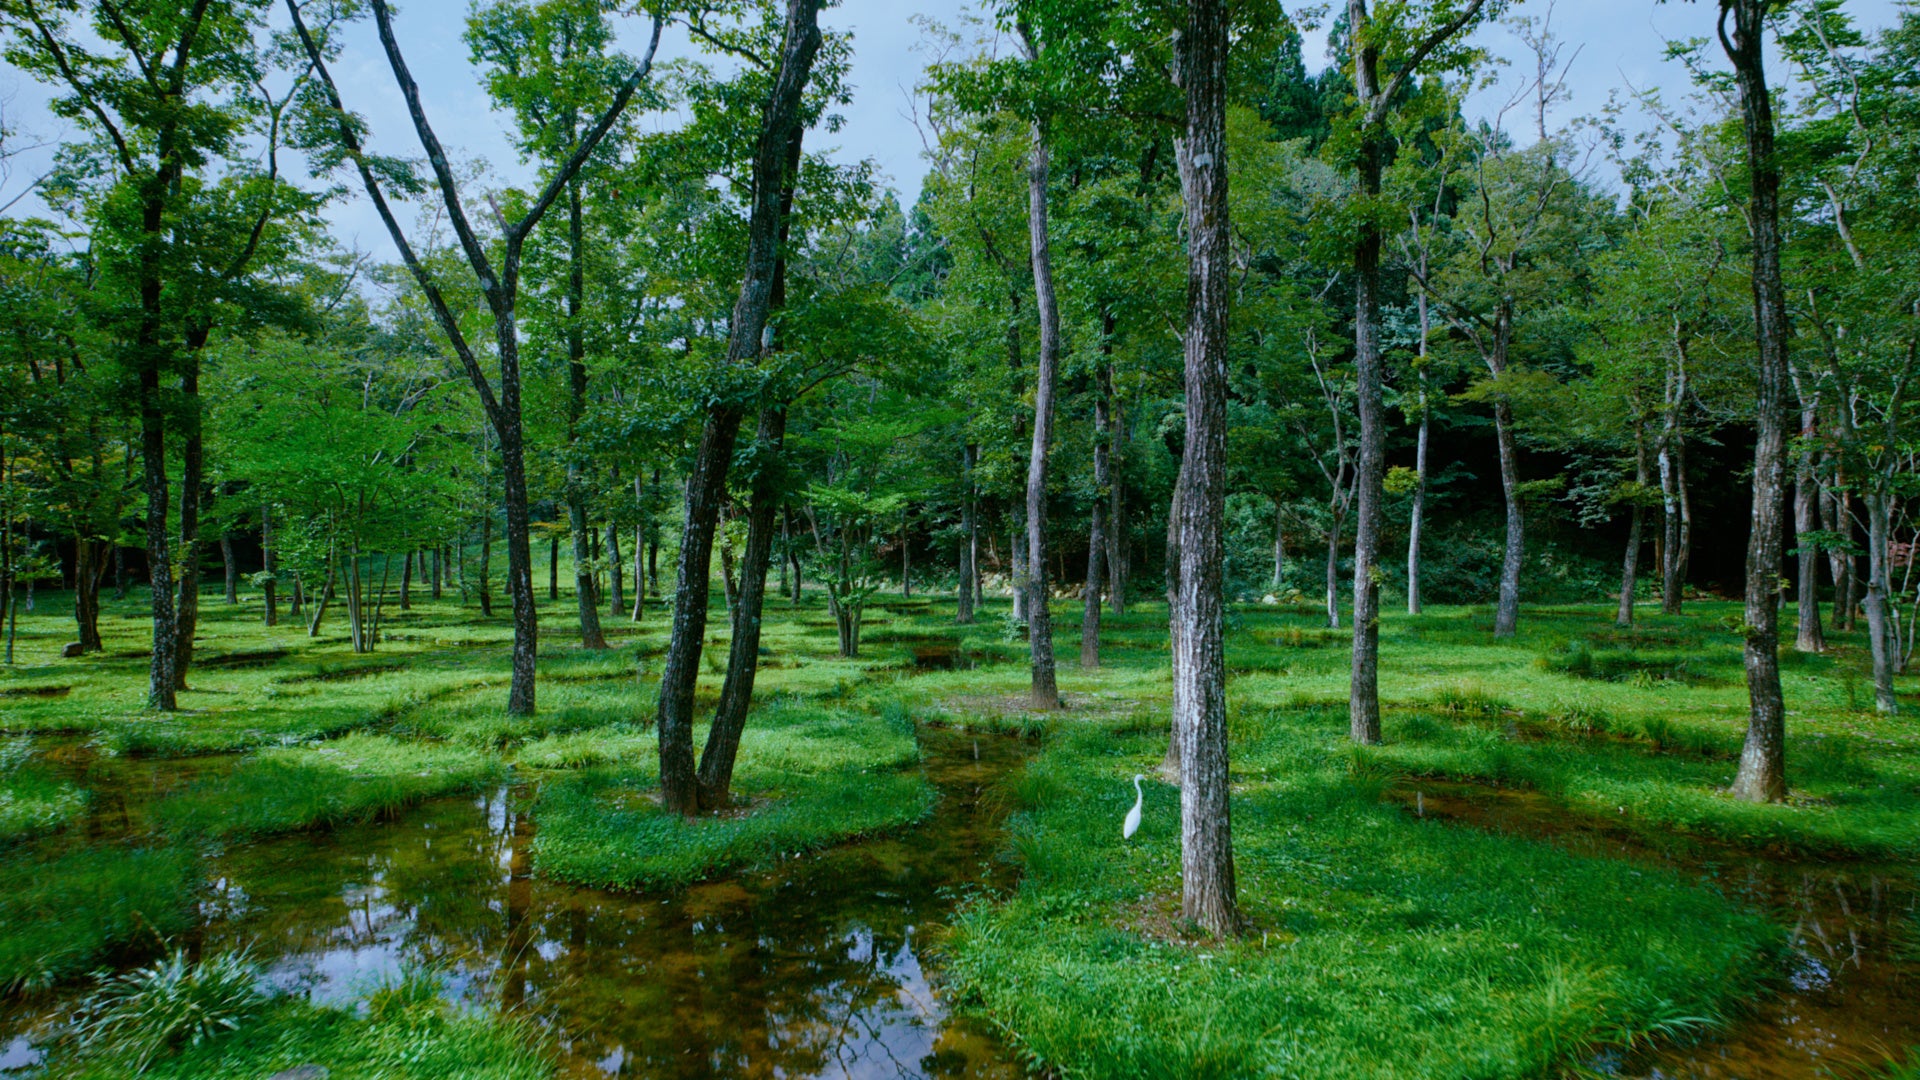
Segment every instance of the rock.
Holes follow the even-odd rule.
[[[298,1066],[272,1074],[267,1080],[327,1080],[330,1071],[322,1066],[315,1064],[303,1064]]]
[[[61,654],[62,658],[76,658],[84,656],[86,651],[84,645],[80,642],[71,642],[66,644],[62,647]]]

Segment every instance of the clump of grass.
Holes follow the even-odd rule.
[[[0,740],[0,844],[63,829],[84,815],[87,803],[87,794],[75,785],[62,781],[29,763],[32,745],[28,739]]]
[[[232,953],[195,963],[182,950],[176,949],[152,965],[109,976],[80,1004],[73,1034],[83,1054],[124,1062],[133,1074],[143,1073],[156,1055],[202,1044],[236,1029],[259,1014],[266,1001],[258,986],[259,969],[242,953]]]
[[[153,1058],[143,1075],[164,1080],[254,1080],[305,1065],[317,1066],[335,1077],[377,1077],[383,1080],[549,1080],[554,1066],[552,1055],[533,1025],[484,1010],[451,1005],[441,997],[439,980],[419,973],[372,993],[360,1008],[326,1008],[287,995],[266,999],[248,1021],[233,1029]],[[127,1074],[121,1061],[96,1056],[74,1055],[55,1059],[48,1071],[57,1080],[119,1080]]]
[[[598,887],[662,886],[684,883],[727,868],[764,863],[773,858],[919,820],[931,809],[932,790],[920,772],[906,768],[920,759],[910,716],[899,703],[875,716],[824,709],[816,702],[786,700],[753,713],[743,737],[734,782],[735,796],[746,804],[724,814],[688,820],[662,812],[656,802],[657,765],[644,757],[627,767],[591,769],[545,786],[533,811],[541,829],[535,842],[536,871],[558,879]]]
[[[155,941],[185,930],[192,922],[193,863],[183,853],[169,849],[102,849],[77,851],[49,859],[11,861],[0,873],[0,992],[35,991],[83,971],[110,950],[145,940]]]
[[[655,738],[648,729],[636,724],[615,724],[604,727],[544,737],[522,745],[515,759],[517,764],[528,768],[551,769],[576,769],[608,765],[640,757],[655,746]]]
[[[1434,706],[1442,711],[1475,718],[1487,718],[1497,716],[1512,708],[1506,701],[1492,694],[1476,683],[1461,682],[1439,688],[1434,695]]]
[[[155,815],[168,832],[221,839],[327,827],[367,820],[434,796],[472,789],[501,778],[504,770],[495,756],[471,749],[404,741],[385,736],[353,735],[319,746],[261,751],[226,775],[197,784],[156,807]]]

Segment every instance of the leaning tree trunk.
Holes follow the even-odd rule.
[[[1494,400],[1494,417],[1505,512],[1505,536],[1494,631],[1495,638],[1511,637],[1516,633],[1519,608],[1520,580],[1524,555],[1524,522],[1520,486],[1516,432],[1511,402],[1502,393]],[[1511,315],[1503,310],[1495,348],[1500,360],[1496,375],[1505,371],[1506,340],[1510,335]]]
[[[1050,710],[1059,706],[1051,628],[1047,564],[1046,491],[1054,408],[1053,400],[1061,347],[1061,329],[1051,266],[1047,200],[1049,151],[1045,126],[1036,120],[1031,127],[1031,159],[1029,173],[1029,220],[1033,275],[1040,336],[1035,382],[1034,420],[1026,490],[1026,594],[1031,666],[1031,704],[1035,709]]]
[[[1754,802],[1780,802],[1786,796],[1784,708],[1778,661],[1778,596],[1780,583],[1785,456],[1788,325],[1782,273],[1778,199],[1779,170],[1774,151],[1774,123],[1764,70],[1764,28],[1770,0],[1721,0],[1721,38],[1734,67],[1743,117],[1750,191],[1748,217],[1751,225],[1752,286],[1758,357],[1755,448],[1744,610],[1744,658],[1750,702],[1749,725],[1732,791],[1735,797]],[[1735,24],[1730,36],[1725,29],[1729,15]]]
[[[1180,557],[1179,602],[1173,628],[1173,695],[1175,726],[1181,750],[1182,908],[1184,917],[1215,936],[1233,935],[1240,929],[1232,845],[1222,610],[1226,468],[1228,306],[1233,270],[1230,257],[1225,133],[1227,18],[1226,0],[1189,0],[1186,31],[1178,45],[1180,82],[1186,95],[1186,134],[1178,149],[1188,236],[1188,311],[1184,345],[1187,429],[1181,471],[1185,489],[1179,507]]]
[[[754,460],[759,468],[753,483],[739,587],[740,593],[733,617],[727,671],[698,770],[698,799],[702,809],[719,810],[729,806],[731,781],[756,678],[765,594],[781,493],[777,460],[783,446],[787,410],[783,405],[762,409],[758,424]]]
[[[661,680],[656,713],[662,806],[669,813],[694,814],[700,805],[692,741],[692,701],[706,625],[714,534],[726,489],[726,478],[742,414],[737,404],[725,403],[709,408],[687,486],[686,510],[679,561],[680,576],[674,599],[671,635]],[[786,189],[784,167],[794,125],[801,124],[800,102],[820,40],[817,0],[788,0],[779,68],[761,121],[752,168],[753,188],[742,286],[730,322],[727,363],[737,368],[760,355],[778,266],[781,196]]]

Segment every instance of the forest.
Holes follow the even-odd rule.
[[[1920,5],[1913,0],[1631,0],[1621,22],[1682,10],[1703,35],[1659,44],[1667,85],[1607,74],[1607,100],[1574,94],[1589,42],[1562,36],[1548,0],[1002,0],[889,8],[918,37],[897,89],[855,78],[863,37],[816,0],[0,0],[0,1077],[270,1080],[595,1077],[1920,1079],[1920,435],[1906,421],[1920,374]],[[860,140],[861,106],[892,91],[906,102],[923,179],[910,199]],[[505,156],[468,149],[474,123],[500,128]]]

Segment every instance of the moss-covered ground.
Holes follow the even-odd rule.
[[[1704,603],[1618,631],[1606,606],[1527,609],[1517,639],[1494,641],[1489,611],[1459,608],[1385,619],[1381,657],[1387,745],[1358,751],[1345,741],[1346,639],[1311,610],[1251,605],[1230,612],[1228,634],[1239,888],[1250,931],[1235,942],[1200,941],[1178,919],[1177,791],[1149,779],[1142,832],[1120,840],[1133,774],[1157,775],[1170,704],[1164,608],[1149,604],[1106,622],[1099,670],[1077,667],[1077,622],[1056,614],[1064,710],[1040,716],[1025,709],[1025,651],[993,604],[973,627],[955,627],[947,600],[890,601],[872,609],[860,658],[837,658],[831,621],[819,604],[769,604],[763,665],[730,813],[688,824],[658,811],[651,708],[665,636],[663,619],[612,623],[614,649],[592,653],[571,646],[571,601],[544,602],[539,712],[504,716],[509,626],[447,600],[386,612],[388,634],[375,654],[354,656],[337,627],[313,639],[296,622],[265,629],[256,606],[204,601],[198,661],[178,714],[144,709],[146,627],[139,595],[108,605],[105,655],[59,659],[72,627],[57,593],[19,624],[18,662],[0,677],[0,985],[17,994],[153,955],[193,922],[199,852],[272,834],[405,816],[418,801],[491,784],[520,783],[533,800],[535,873],[594,887],[664,888],[919,820],[932,796],[918,769],[913,720],[1041,736],[1044,747],[1013,786],[1019,803],[1004,855],[1020,870],[1014,889],[970,902],[946,946],[953,991],[1032,1064],[1072,1076],[1527,1077],[1581,1064],[1595,1047],[1703,1031],[1733,1015],[1777,973],[1783,927],[1687,873],[1521,835],[1490,833],[1408,812],[1402,801],[1423,785],[1471,784],[1521,790],[1558,825],[1591,821],[1671,845],[1905,867],[1920,863],[1920,732],[1906,719],[1874,716],[1860,641],[1841,633],[1829,654],[1785,657],[1791,801],[1761,808],[1727,798],[1746,700],[1731,605]],[[521,1027],[397,998],[378,1010],[337,1013],[286,1000],[269,1005],[276,1020],[155,1061],[155,1075],[251,1076],[326,1057],[338,1075],[448,1076],[375,1059],[406,1041],[500,1063],[489,1076],[541,1076],[548,1067]],[[75,755],[139,763],[144,788],[109,790]],[[712,706],[726,634],[719,599],[697,701]],[[107,1067],[79,1055],[58,1067],[82,1073]]]

